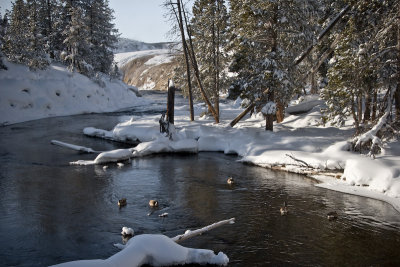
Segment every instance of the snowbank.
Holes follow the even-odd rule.
[[[85,260],[75,261],[59,264],[53,266],[66,267],[91,266],[135,267],[149,264],[153,266],[163,266],[189,264],[205,264],[228,265],[229,259],[224,253],[220,252],[216,255],[212,250],[186,248],[176,243],[169,237],[162,235],[156,235],[144,234],[135,236],[128,241],[123,250],[105,260]]]
[[[77,73],[72,73],[67,70],[65,66],[54,64],[45,70],[30,71],[28,67],[22,65],[6,62],[8,70],[0,70],[0,82],[1,86],[0,95],[0,125],[5,125],[48,117],[98,112],[109,112],[118,110],[137,105],[146,105],[145,99],[138,99],[134,93],[128,89],[127,85],[120,81],[110,79],[106,77],[100,78],[105,85],[101,87],[96,83],[85,76]]]
[[[221,104],[221,123],[217,125],[211,119],[205,118],[191,122],[187,119],[187,112],[183,112],[178,106],[176,110],[174,140],[170,140],[159,133],[158,116],[133,117],[119,124],[111,131],[103,133],[117,140],[138,140],[143,143],[132,149],[132,157],[144,156],[157,153],[163,153],[186,152],[195,153],[199,151],[217,151],[240,156],[242,161],[265,167],[272,168],[278,167],[283,170],[310,175],[323,182],[319,186],[344,192],[346,187],[353,192],[351,188],[364,188],[362,195],[386,201],[390,203],[400,211],[400,145],[393,144],[384,150],[384,154],[377,156],[374,160],[365,156],[349,151],[348,141],[354,132],[351,127],[337,128],[320,126],[320,114],[321,101],[312,97],[297,104],[302,106],[292,108],[297,112],[308,112],[304,115],[288,115],[283,123],[274,125],[274,132],[267,132],[263,130],[265,123],[262,115],[256,114],[240,122],[233,128],[228,126],[230,121],[241,112],[240,106],[232,102]],[[328,175],[319,176],[315,174],[329,172],[334,174],[328,179],[322,179]],[[92,132],[101,131],[92,129]],[[85,134],[91,131],[85,130]]]

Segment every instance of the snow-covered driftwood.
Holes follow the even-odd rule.
[[[59,146],[70,149],[85,153],[100,153],[103,151],[96,151],[91,148],[80,146],[63,142],[55,140],[53,140],[52,139],[51,144]]]
[[[235,218],[231,218],[231,219],[220,221],[207,226],[196,230],[191,231],[189,230],[184,233],[184,234],[176,236],[177,237],[171,238],[171,239],[176,242],[181,242],[192,237],[199,235],[206,232],[223,225],[228,224],[232,224],[235,222]]]
[[[312,168],[311,166],[304,161],[296,158],[294,156],[287,154],[285,154],[286,156],[302,164],[306,167],[308,168]]]
[[[361,152],[361,146],[366,143],[370,141],[372,142],[369,155],[370,154],[374,154],[372,152],[374,148],[374,147],[378,146],[378,147],[382,148],[382,143],[381,139],[377,136],[378,132],[383,128],[387,120],[388,115],[389,117],[389,112],[386,112],[379,120],[375,126],[370,130],[366,132],[361,135],[356,137],[353,139],[353,143],[355,148],[359,147]]]

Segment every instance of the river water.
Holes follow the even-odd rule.
[[[228,156],[221,153],[201,153],[197,155],[160,155],[134,159],[121,168],[111,163],[106,171],[100,166],[70,166],[68,162],[80,159],[93,159],[93,155],[82,154],[52,145],[50,141],[54,139],[85,146],[98,150],[108,150],[127,146],[122,144],[86,137],[82,133],[83,128],[89,126],[110,130],[119,120],[120,115],[159,111],[164,105],[158,104],[145,110],[127,111],[123,113],[93,114],[46,119],[0,127],[0,266],[44,266],[72,260],[106,258],[119,251],[112,244],[122,242],[120,233],[123,226],[134,228],[136,234],[151,233],[161,233],[172,237],[182,233],[187,229],[196,229],[220,220],[236,217],[236,224],[227,225],[186,241],[182,245],[189,247],[212,249],[216,252],[223,251],[230,259],[229,266],[274,266],[278,265],[337,266],[349,265],[364,266],[400,265],[400,215],[389,205],[379,201],[339,193],[316,187],[314,181],[299,175],[273,171],[240,163],[235,156]],[[279,209],[285,200],[288,204],[290,213],[286,216],[280,216]],[[326,213],[335,210],[340,215],[336,221],[327,221]],[[157,199],[161,206],[153,211],[147,206],[150,199]],[[118,198],[127,198],[128,205],[120,209],[117,204]],[[236,184],[230,187],[226,182],[228,176],[234,176]],[[168,213],[168,217],[158,217],[163,213]],[[156,99],[165,96],[153,95]]]

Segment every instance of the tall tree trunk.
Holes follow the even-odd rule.
[[[218,122],[219,124],[219,117],[209,99],[204,89],[202,82],[201,83],[200,72],[198,66],[198,65],[194,51],[192,40],[191,30],[190,29],[187,22],[186,13],[184,12],[183,14],[185,19],[185,23],[188,33],[188,37],[190,45],[190,49],[186,44],[186,46],[188,49],[189,59],[191,60],[192,64],[195,74],[196,79],[198,83],[200,91],[202,95],[203,99],[207,105],[209,110],[212,114],[217,124]],[[178,0],[179,6],[180,7],[182,3],[182,0]]]
[[[372,114],[371,121],[375,121],[377,117],[377,90],[379,89],[375,88],[374,87],[373,97],[372,110]]]
[[[191,77],[190,68],[188,52],[189,52],[185,38],[185,34],[183,24],[182,11],[180,3],[180,1],[178,0],[177,3],[178,11],[178,15],[179,21],[178,21],[181,34],[182,44],[184,52],[185,61],[187,73],[187,81],[189,93],[189,99],[190,119],[192,121],[194,121],[194,117],[193,98],[192,94]]]
[[[277,51],[278,40],[276,39],[278,38],[277,31],[276,27],[278,22],[278,7],[277,3],[274,3],[273,11],[274,9],[273,15],[271,19],[271,24],[272,26],[270,30],[271,30],[271,40],[272,38],[271,52],[273,52]],[[274,114],[269,114],[265,116],[266,122],[266,126],[265,130],[273,131],[273,126]],[[274,92],[275,88],[270,88],[268,99],[271,103],[275,101],[274,96]],[[277,113],[284,114],[284,111],[280,110],[278,110],[278,108],[283,108],[283,105],[280,105],[280,107],[277,106]]]
[[[398,4],[398,17],[397,22],[398,20],[397,27],[397,83],[396,90],[394,95],[395,101],[395,108],[396,118],[396,122],[400,122],[400,4]]]
[[[285,109],[284,105],[281,101],[277,100],[276,102],[276,106],[277,110],[276,115],[277,123],[281,123],[284,119],[284,115]]]
[[[368,87],[369,87],[365,98],[365,109],[363,117],[363,123],[364,123],[368,122],[371,118],[371,97],[372,89],[370,84],[369,82]]]

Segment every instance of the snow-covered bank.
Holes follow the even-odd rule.
[[[131,157],[135,157],[158,153],[209,151],[217,151],[240,156],[242,161],[269,168],[277,168],[287,171],[306,174],[322,181],[319,186],[343,192],[349,192],[385,201],[391,204],[400,212],[400,148],[396,142],[389,144],[382,154],[373,159],[350,151],[347,141],[351,138],[353,131],[351,127],[338,128],[326,127],[319,125],[321,115],[320,110],[321,101],[309,98],[310,103],[300,103],[308,112],[301,115],[288,115],[282,124],[275,124],[275,132],[267,132],[263,130],[265,123],[262,114],[257,114],[242,121],[233,128],[229,127],[229,121],[242,111],[238,103],[230,102],[221,105],[221,123],[217,125],[209,118],[196,118],[196,122],[189,122],[188,117],[188,106],[177,107],[175,113],[175,131],[171,140],[159,133],[158,116],[131,117],[119,124],[111,131],[107,131],[90,128],[85,129],[85,134],[96,135],[97,131],[110,138],[120,140],[136,140],[143,143],[131,150]],[[93,161],[79,161],[74,164],[104,164],[101,154]],[[197,116],[203,107],[197,104],[196,109]],[[303,111],[300,106],[295,112]],[[329,175],[324,172],[334,173]]]
[[[30,71],[28,67],[22,65],[6,62],[8,70],[0,70],[0,125],[5,125],[48,117],[69,115],[98,112],[110,112],[138,105],[146,105],[146,100],[136,98],[135,93],[130,90],[127,85],[120,81],[116,80],[111,80],[107,77],[100,78],[105,86],[101,87],[96,83],[85,76],[77,73],[72,73],[67,70],[65,66],[54,64],[45,70]]]

